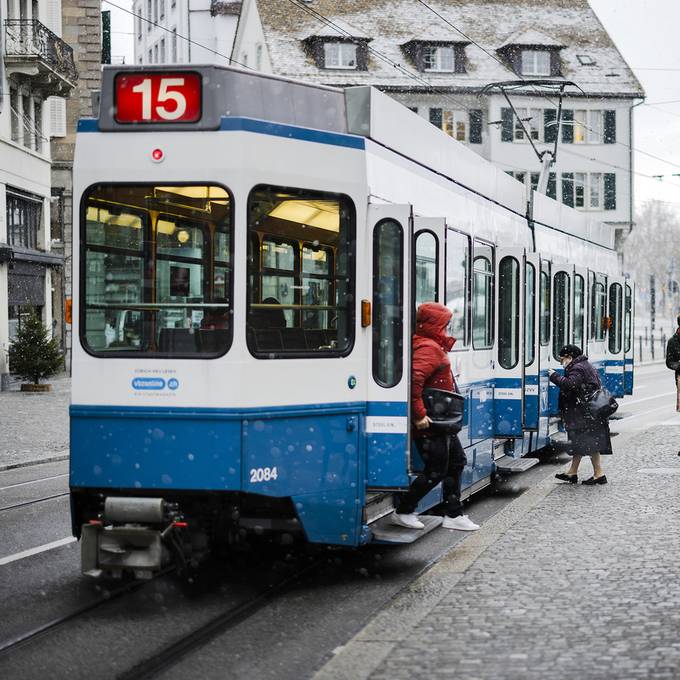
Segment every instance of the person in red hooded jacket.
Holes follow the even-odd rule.
[[[448,355],[456,340],[448,334],[447,329],[452,316],[451,311],[442,304],[429,302],[419,306],[416,319],[416,332],[413,339],[411,398],[411,408],[413,423],[416,429],[415,442],[424,464],[424,470],[418,473],[407,492],[402,496],[392,518],[392,524],[421,530],[424,526],[415,513],[419,501],[441,481],[445,509],[444,528],[471,531],[480,528],[462,513],[461,492],[462,473],[466,463],[465,454],[457,435],[437,433],[430,428],[431,421],[427,414],[422,397],[424,388],[435,388],[453,392],[457,390]]]

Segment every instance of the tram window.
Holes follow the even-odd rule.
[[[478,349],[490,348],[493,344],[493,333],[494,313],[493,302],[494,296],[493,247],[476,241],[474,247],[473,270],[472,313],[472,326],[473,348]]]
[[[550,299],[551,295],[550,286],[550,263],[546,260],[541,261],[540,284],[540,344],[543,346],[548,345],[550,334]]]
[[[469,287],[470,238],[466,235],[448,228],[446,234],[446,306],[451,310],[452,314],[449,331],[458,341],[454,347],[458,349],[465,348],[469,342],[467,330]]]
[[[415,244],[415,286],[416,292],[415,301],[416,307],[425,302],[438,300],[438,287],[437,283],[438,263],[438,242],[436,237],[432,232],[422,231],[417,234]]]
[[[403,333],[403,229],[396,221],[384,220],[375,227],[373,239],[373,346],[372,354],[373,376],[376,382],[384,387],[391,387],[399,383],[402,377]]]
[[[535,333],[535,315],[536,293],[536,271],[533,264],[526,262],[525,267],[525,341],[525,366],[529,366],[534,363],[536,349],[534,341]]]
[[[499,306],[498,359],[500,366],[505,369],[510,369],[516,366],[519,360],[520,332],[520,312],[519,265],[515,257],[504,257],[499,263],[499,281],[498,302]]]
[[[232,286],[231,261],[232,200],[226,189],[212,185],[189,185],[169,186],[118,184],[94,186],[85,194],[82,205],[81,252],[81,341],[86,351],[103,356],[218,356],[227,351],[231,343],[232,331],[230,302]]]
[[[632,290],[630,286],[626,284],[625,289],[625,311],[624,334],[624,350],[626,354],[631,353],[632,337]]]
[[[591,329],[590,336],[593,340],[600,341],[604,341],[606,330],[605,326],[606,308],[606,279],[603,281],[594,278],[591,293]]]
[[[564,272],[556,272],[554,279],[554,297],[553,320],[552,336],[553,348],[553,355],[557,360],[561,348],[568,344],[569,330],[570,288],[569,275]]]
[[[617,354],[621,351],[622,341],[621,332],[622,310],[622,289],[620,284],[616,283],[610,286],[609,291],[609,315],[610,321],[609,344],[609,352],[613,354]]]
[[[579,347],[584,348],[584,320],[585,304],[584,286],[585,284],[583,276],[575,273],[574,280],[574,308],[573,331],[573,343]]]
[[[255,357],[267,359],[320,356],[344,356],[350,352],[354,339],[354,208],[349,198],[338,194],[258,185],[250,194],[248,202],[248,221],[249,239],[246,337],[249,349]]]

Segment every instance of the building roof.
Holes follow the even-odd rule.
[[[429,5],[483,48],[472,44],[466,47],[467,73],[419,73],[401,47],[412,40],[461,41],[464,37],[416,0],[311,0],[299,5],[288,0],[261,0],[257,3],[274,74],[316,82],[346,86],[372,84],[384,89],[424,90],[422,80],[427,80],[436,90],[459,91],[478,90],[490,82],[517,79],[516,74],[487,54],[484,50],[499,58],[497,50],[505,45],[539,44],[554,48],[564,46],[560,51],[562,75],[554,80],[574,80],[587,94],[620,97],[644,96],[643,89],[586,0],[429,0]],[[420,83],[374,54],[369,54],[368,71],[332,71],[319,69],[310,53],[304,49],[303,41],[313,35],[332,35],[331,28],[311,12],[316,12],[340,27],[340,35],[348,25],[359,34],[354,37],[373,38],[368,47],[418,77]],[[583,65],[576,55],[589,56],[595,64]]]

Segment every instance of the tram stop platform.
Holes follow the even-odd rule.
[[[614,438],[614,455],[603,459],[609,484],[595,487],[558,483],[551,475],[513,501],[457,546],[399,595],[348,642],[315,674],[315,680],[384,680],[449,677],[462,679],[528,680],[680,678],[680,419],[677,425],[664,425]],[[580,479],[589,478],[593,472],[588,459],[583,460]]]

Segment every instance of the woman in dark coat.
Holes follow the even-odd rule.
[[[572,462],[568,472],[556,474],[556,478],[572,483],[578,483],[577,473],[582,456],[590,456],[593,467],[593,476],[581,483],[587,485],[606,484],[607,480],[601,468],[601,455],[612,454],[609,426],[606,421],[593,420],[589,415],[583,400],[584,394],[589,394],[602,386],[598,373],[578,346],[568,344],[559,351],[560,362],[565,368],[565,373],[562,377],[555,370],[549,369],[549,380],[560,388],[559,405],[563,421],[571,444]]]

